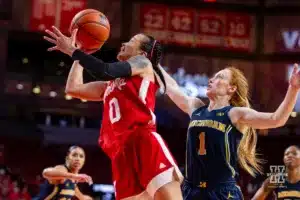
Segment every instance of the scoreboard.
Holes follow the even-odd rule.
[[[236,50],[250,52],[254,49],[255,38],[253,29],[255,29],[255,21],[253,16],[244,13],[230,12],[224,12],[215,10],[186,8],[184,7],[173,7],[157,4],[140,4],[139,15],[139,30],[153,36],[165,44],[174,44],[182,46],[195,47],[207,47]]]

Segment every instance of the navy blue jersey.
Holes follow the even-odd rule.
[[[186,174],[186,178],[188,182],[197,187],[210,189],[214,189],[219,184],[230,182],[234,183],[237,176],[237,162],[238,164],[237,151],[238,145],[242,135],[233,125],[228,115],[228,113],[232,107],[228,106],[218,110],[208,111],[207,106],[203,106],[193,112],[191,118],[189,125],[187,137]]]
[[[47,179],[40,187],[40,191],[38,195],[34,198],[32,199],[37,200],[71,200],[75,195],[76,182],[75,184],[71,179],[67,179],[62,183],[57,184],[55,183],[50,183]]]
[[[274,193],[277,199],[280,200],[300,200],[300,181],[297,181],[299,182],[293,184],[288,182],[286,179],[284,184],[282,184],[274,189]]]

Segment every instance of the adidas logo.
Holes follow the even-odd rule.
[[[162,169],[166,167],[166,165],[162,163],[160,163],[159,168],[160,169]]]

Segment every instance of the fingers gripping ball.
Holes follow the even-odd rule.
[[[71,22],[69,30],[71,34],[73,30],[77,28],[78,30],[76,38],[76,44],[80,46],[82,50],[89,53],[94,52],[101,48],[102,46],[106,41],[109,37],[110,31],[110,26],[109,22],[107,18],[104,14],[99,11],[92,9],[87,9],[81,11],[75,15]]]

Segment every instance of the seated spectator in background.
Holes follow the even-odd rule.
[[[9,195],[9,199],[12,200],[19,200],[20,198],[20,190],[18,186],[16,186],[10,191]]]
[[[31,197],[28,191],[28,186],[26,185],[22,188],[20,196],[20,200],[30,200],[31,198]]]

